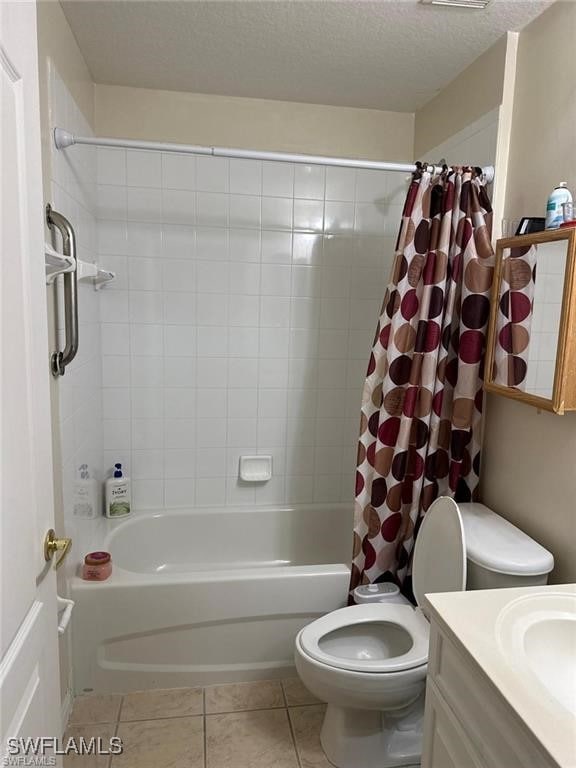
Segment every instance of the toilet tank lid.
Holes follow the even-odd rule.
[[[522,531],[481,503],[460,503],[459,507],[464,527],[467,555],[468,560],[489,570],[507,575],[530,576],[547,574],[553,569],[554,563],[553,555],[547,550]]]

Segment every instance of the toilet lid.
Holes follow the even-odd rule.
[[[367,673],[385,673],[398,672],[427,664],[429,641],[429,625],[421,611],[408,604],[371,603],[347,607],[336,610],[314,621],[302,629],[296,640],[304,654],[328,666],[346,670]]]
[[[466,583],[466,550],[463,524],[458,505],[450,497],[440,497],[430,506],[423,519],[416,541],[414,550],[412,579],[414,595],[418,604],[426,615],[425,602],[425,595],[440,592],[464,591]]]

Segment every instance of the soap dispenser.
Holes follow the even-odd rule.
[[[125,516],[131,513],[131,504],[130,479],[124,476],[122,470],[122,465],[116,462],[113,476],[106,481],[106,494],[105,515],[109,518],[116,518]]]

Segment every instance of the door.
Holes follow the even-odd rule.
[[[11,2],[0,1],[0,243],[0,588],[0,764],[25,764],[21,762],[4,762],[8,738],[61,736],[55,572],[44,558],[43,539],[54,523],[46,295],[44,280],[43,214],[35,2],[26,0]]]

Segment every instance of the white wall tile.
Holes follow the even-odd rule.
[[[290,323],[290,297],[268,296],[262,296],[260,299],[260,323],[262,327],[288,327]]]
[[[147,356],[136,356],[132,355],[130,359],[131,363],[130,374],[131,378],[130,381],[132,389],[143,387],[158,387],[163,385],[163,362],[161,357]],[[144,418],[149,414],[139,415]],[[156,414],[150,414],[151,417]]]
[[[129,317],[131,322],[136,323],[151,323],[156,324],[162,322],[163,310],[162,292],[157,291],[130,291],[129,304]]]
[[[196,189],[196,157],[189,155],[183,155],[172,153],[162,153],[162,186],[164,189],[183,190],[192,190]]]
[[[229,163],[230,181],[230,192],[248,195],[256,195],[260,196],[262,192],[262,163],[258,161],[238,159],[230,159]]]
[[[231,357],[228,361],[228,386],[231,388],[255,388],[258,386],[259,366],[259,362],[257,358],[243,357]]]
[[[130,257],[128,261],[129,283],[129,287],[131,291],[156,291],[161,289],[162,285],[162,263],[154,259],[146,258]]]
[[[124,356],[104,355],[102,359],[102,383],[104,387],[118,387],[130,385],[130,361],[128,356]]]
[[[149,187],[160,188],[161,184],[161,157],[160,153],[147,151],[128,150],[126,154],[126,171],[127,185],[130,187]]]
[[[203,418],[218,417],[222,418],[226,416],[227,398],[227,391],[224,389],[210,388],[212,389],[198,389],[196,397],[198,415]]]
[[[157,223],[137,221],[129,221],[127,227],[127,253],[133,256],[159,258],[162,249],[161,224]]]
[[[253,328],[247,327],[230,327],[228,338],[228,355],[231,357],[251,358],[256,357],[259,353],[259,330],[257,327]]]
[[[196,160],[197,189],[210,192],[229,192],[229,161],[225,158],[198,156]]]
[[[234,195],[230,195],[229,204],[229,219],[230,227],[249,228],[259,228],[261,224],[261,196]]]
[[[323,237],[320,235],[297,232],[293,235],[292,258],[292,263],[302,265],[319,265],[322,261]]]
[[[226,443],[228,447],[240,447],[248,445],[256,445],[257,437],[257,418],[235,418],[233,419],[228,419],[227,426],[227,436]]]
[[[199,388],[226,388],[228,383],[228,365],[229,361],[226,357],[203,358],[201,365],[198,363],[196,383]]]
[[[229,246],[228,230],[215,228],[199,228],[196,233],[196,251],[198,260],[215,261],[224,261],[228,260]]]
[[[253,388],[232,388],[228,390],[227,402],[229,418],[252,418],[257,415],[258,401],[258,396],[257,391]]]
[[[218,327],[199,327],[197,330],[197,349],[199,358],[212,357],[221,357],[226,354],[228,346],[228,339],[234,329],[230,329]],[[203,363],[199,362],[199,368]]]
[[[130,352],[130,342],[129,325],[121,323],[103,323],[101,329],[101,337],[102,347],[109,355],[128,355]]]
[[[196,200],[197,208],[197,223],[202,226],[215,227],[228,227],[229,196],[224,194],[209,192],[198,192]]]
[[[326,201],[353,201],[355,198],[355,184],[356,170],[350,168],[326,167]]]
[[[162,231],[162,252],[164,256],[181,259],[195,258],[196,250],[196,233],[195,229],[189,226],[164,224]]]
[[[196,386],[196,360],[192,357],[164,357],[163,374],[163,383],[165,387],[186,387],[190,388]]]
[[[166,419],[190,419],[195,417],[196,413],[196,390],[193,388],[174,388],[166,387],[164,390],[164,415]]]
[[[196,300],[196,321],[199,326],[228,326],[229,322],[228,315],[228,296],[221,294],[206,294],[202,293],[197,295]]]
[[[145,355],[158,356],[162,355],[164,347],[163,340],[163,327],[159,324],[130,324],[130,351],[132,355]]]
[[[195,504],[196,480],[188,478],[172,478],[165,481],[165,504],[167,508],[192,508]]]
[[[215,293],[227,293],[229,284],[229,271],[228,264],[224,262],[197,261],[197,289],[198,293],[214,294]]]
[[[196,426],[197,446],[198,449],[207,448],[224,447],[226,444],[226,439],[227,427],[225,418],[198,418]]]
[[[324,201],[295,199],[294,202],[294,229],[301,230],[322,231],[324,221],[323,217],[324,211]]]
[[[264,196],[275,196],[292,198],[294,193],[294,167],[292,164],[279,162],[264,162],[262,165],[262,192]]]
[[[226,461],[226,450],[222,447],[217,448],[205,448],[198,452],[196,459],[196,474],[198,478],[213,478],[222,476],[223,469]]]
[[[102,410],[105,422],[106,461],[122,454],[134,468],[134,509],[201,505],[301,503],[350,498],[362,384],[374,330],[393,255],[394,240],[403,201],[397,175],[289,164],[137,152],[112,154],[98,153],[99,206],[103,217],[98,226],[98,251],[118,273],[117,283],[96,295],[102,321]],[[271,453],[275,472],[271,481],[259,489],[237,482],[239,455],[256,452]]]
[[[196,421],[191,418],[174,418],[170,417],[165,419],[163,423],[164,431],[163,436],[165,449],[176,449],[195,448],[196,444]]]
[[[299,165],[295,166],[294,191],[294,197],[311,199],[323,201],[325,192],[325,182],[326,170],[324,166],[312,165]]]
[[[160,222],[162,219],[162,198],[161,191],[157,189],[137,187],[127,187],[127,217],[129,221],[154,222]]]
[[[230,229],[229,236],[229,257],[231,261],[248,262],[260,262],[261,240],[260,231],[240,229]]]
[[[261,294],[267,296],[290,296],[291,267],[287,265],[271,264],[262,264],[261,269]]]
[[[261,204],[261,217],[263,229],[278,230],[291,230],[293,221],[293,200],[290,198],[285,198],[263,197]]]
[[[196,322],[196,297],[194,293],[186,292],[170,292],[164,294],[164,319],[167,323],[172,324],[190,325]]]
[[[228,296],[228,309],[227,322],[232,327],[240,326],[249,327],[255,327],[259,325],[260,300],[258,295],[236,295],[232,294]]]
[[[99,218],[111,220],[125,220],[127,216],[127,196],[125,186],[102,185],[98,185],[96,191],[96,214]]]
[[[165,189],[162,193],[162,215],[164,224],[186,226],[193,226],[196,220],[196,193],[190,191]]]
[[[98,184],[111,184],[125,186],[126,182],[126,150],[115,148],[97,147],[97,178]]]
[[[270,231],[262,231],[262,262],[266,263],[281,264],[288,264],[291,262],[292,248],[292,232]]]
[[[162,265],[162,286],[164,291],[169,292],[194,292],[196,289],[196,265],[194,261],[188,260],[164,259]]]

